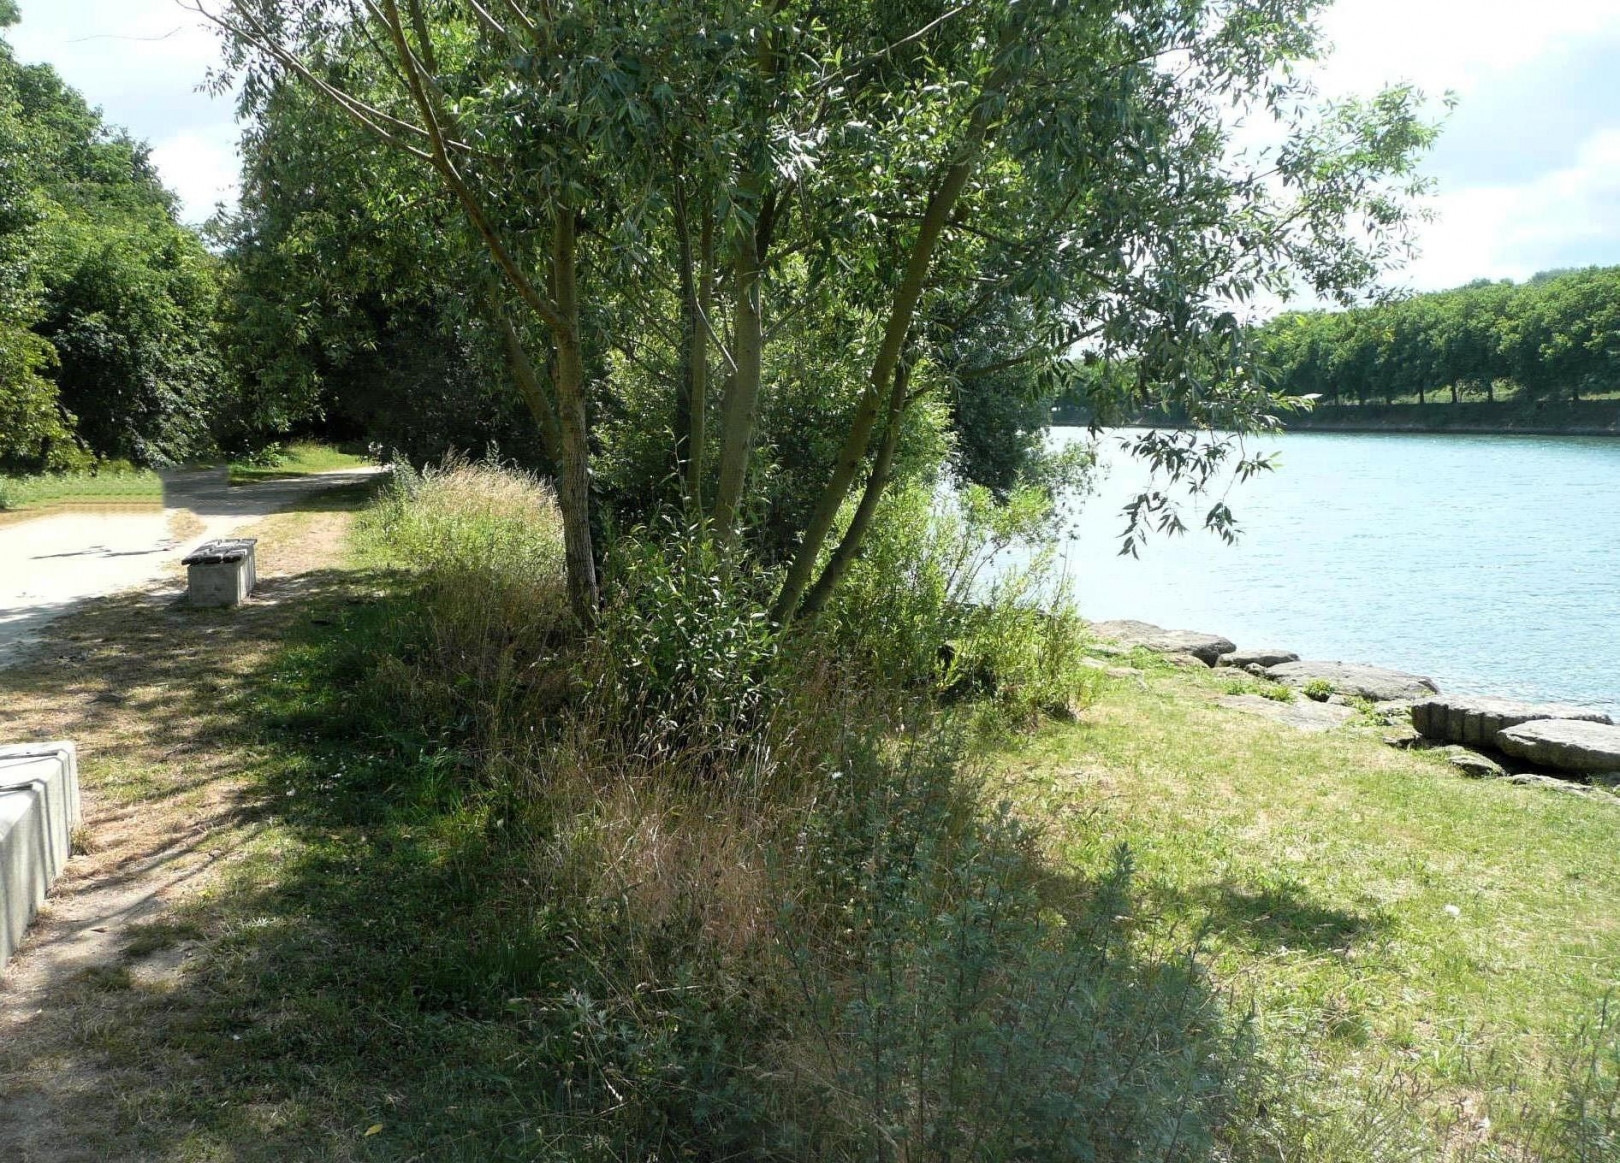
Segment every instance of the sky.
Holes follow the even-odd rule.
[[[1620,262],[1620,0],[1339,0],[1322,22],[1337,50],[1319,70],[1318,83],[1326,95],[1370,94],[1386,83],[1411,81],[1436,98],[1449,91],[1460,101],[1423,169],[1436,179],[1435,220],[1422,228],[1420,257],[1390,281],[1421,291],[1459,285],[1476,278],[1523,279],[1540,270]],[[7,32],[21,60],[49,62],[108,117],[152,144],[154,162],[192,221],[203,221],[219,201],[233,202],[236,188],[236,129],[231,101],[198,91],[219,51],[214,36],[174,0],[21,0],[22,23]]]

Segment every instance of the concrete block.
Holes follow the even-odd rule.
[[[0,974],[70,856],[72,831],[82,821],[75,746],[70,742],[43,743],[0,746]]]
[[[188,601],[195,606],[232,606],[240,603],[252,592],[256,584],[255,539],[212,540],[199,547],[183,560],[188,569]]]

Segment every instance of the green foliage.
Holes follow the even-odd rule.
[[[925,736],[905,739],[897,759],[855,758],[841,772],[805,831],[802,854],[816,885],[784,918],[784,930],[811,1014],[827,1052],[818,1069],[850,1141],[840,1157],[924,1160],[1189,1160],[1206,1158],[1230,1095],[1235,1041],[1195,960],[1140,946],[1130,939],[1132,858],[1120,848],[1111,867],[1083,891],[1065,890],[1042,870],[1035,838],[1005,807],[987,813],[973,802],[949,742]]]
[[[569,622],[563,586],[562,532],[550,488],[522,472],[452,460],[417,474],[407,463],[396,463],[382,501],[367,517],[375,552],[416,579],[417,597],[410,626],[401,626],[401,635],[422,634],[422,645],[386,662],[401,693],[425,720],[486,733],[497,732],[537,712],[535,674],[556,655]]]
[[[35,470],[61,466],[79,441],[94,454],[162,466],[212,448],[211,424],[234,391],[219,362],[215,326],[221,268],[195,233],[178,223],[173,196],[161,186],[145,147],[110,126],[47,66],[18,64],[8,46],[0,45],[0,401],[0,468]]]
[[[1319,678],[1308,681],[1302,688],[1302,693],[1311,700],[1320,702],[1326,700],[1334,694],[1336,690],[1335,686],[1329,680]]]
[[[1033,486],[1016,489],[1005,504],[998,504],[987,488],[968,487],[957,498],[941,497],[920,485],[893,492],[886,500],[862,555],[824,617],[831,648],[850,660],[873,685],[987,699],[1008,721],[1023,723],[1046,712],[1064,712],[1088,696],[1091,673],[1082,665],[1084,629],[1055,572],[1050,497]]]
[[[633,749],[642,754],[682,753],[686,764],[698,765],[750,750],[752,732],[781,693],[778,639],[767,613],[763,580],[746,576],[720,556],[700,530],[667,527],[657,533],[639,529],[616,543],[607,568],[606,608],[585,650],[586,705],[600,722],[622,729]]]
[[[1281,387],[1292,395],[1316,395],[1329,402],[1410,399],[1426,402],[1429,393],[1448,392],[1452,403],[1470,396],[1494,399],[1515,393],[1531,402],[1620,392],[1620,266],[1551,273],[1519,285],[1481,281],[1463,287],[1339,313],[1284,313],[1260,329],[1258,339]]]

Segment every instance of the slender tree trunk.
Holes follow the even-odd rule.
[[[890,478],[905,413],[909,408],[908,387],[909,376],[907,365],[902,362],[897,365],[882,437],[860,501],[848,527],[820,576],[806,595],[797,616],[808,621],[817,617],[853,562],[868,530]]]
[[[492,285],[488,297],[492,316],[500,333],[509,368],[514,380],[540,431],[544,451],[554,467],[560,465],[562,440],[557,412],[544,383],[528,354],[507,311],[501,301],[498,289]]]
[[[832,475],[821,494],[774,607],[773,616],[780,623],[791,621],[810,582],[822,545],[867,454],[881,411],[884,390],[890,386],[925,283],[931,260],[949,216],[971,174],[978,141],[971,153],[952,164],[929,200],[891,308],[885,333],[854,417],[835,461]]]
[[[1455,404],[1459,402],[1458,389],[1457,385],[1454,381],[1450,386],[1451,403]]]
[[[571,608],[580,625],[588,627],[594,622],[599,602],[590,519],[589,454],[588,426],[576,280],[577,242],[573,207],[560,200],[555,209],[552,253],[552,276],[556,308],[565,325],[555,333],[556,365],[555,382],[561,455],[557,468],[559,503],[563,518],[568,591]]]
[[[677,462],[683,479],[686,506],[692,515],[702,512],[702,477],[705,447],[708,373],[708,329],[712,298],[712,220],[706,208],[700,208],[701,221],[697,245],[694,251],[690,217],[681,184],[676,184],[676,221],[679,240],[684,321],[683,333],[682,378],[676,415]]]
[[[735,370],[729,380],[722,407],[722,446],[713,524],[715,538],[723,543],[733,538],[753,441],[762,371],[763,335],[760,268],[761,250],[758,230],[739,230],[733,269],[735,296],[733,355]]]

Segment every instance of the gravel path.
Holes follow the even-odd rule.
[[[48,623],[87,600],[154,581],[203,541],[227,535],[249,523],[286,508],[311,493],[364,480],[383,470],[369,468],[317,474],[231,488],[222,472],[175,473],[165,480],[164,508],[64,510],[0,526],[0,668],[17,661]]]

